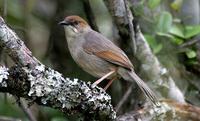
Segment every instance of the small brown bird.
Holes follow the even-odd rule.
[[[126,55],[122,50],[109,40],[101,34],[91,29],[87,22],[80,17],[78,16],[68,16],[61,22],[59,24],[64,26],[65,33],[68,45],[68,47],[72,57],[77,64],[84,70],[95,77],[101,78],[94,83],[93,82],[93,86],[95,86],[103,80],[106,79],[110,79],[110,81],[105,88],[109,88],[108,87],[117,76],[121,76],[123,79],[134,82],[134,80],[147,97],[156,105],[159,105],[158,101],[155,95],[151,89],[147,86],[144,81],[140,79],[134,71],[132,63],[130,61]]]

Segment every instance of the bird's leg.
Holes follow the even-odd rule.
[[[117,71],[113,70],[111,71],[96,81],[92,84],[92,87],[94,87],[100,83],[102,81],[112,74],[116,72]]]
[[[105,87],[104,86],[104,90],[107,90],[109,88],[107,87],[111,87],[110,86],[115,79],[117,79],[117,76],[116,76],[110,80],[109,81]]]

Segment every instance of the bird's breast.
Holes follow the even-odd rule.
[[[74,60],[82,69],[95,77],[99,77],[98,78],[103,76],[108,73],[112,70],[116,68],[117,67],[112,64],[100,58],[95,55],[89,54],[84,51],[82,47],[82,42],[84,42],[84,40],[80,40],[84,38],[78,38],[80,39],[72,40],[74,43],[68,43],[68,45],[71,55]],[[79,44],[76,44],[76,41],[79,41]]]

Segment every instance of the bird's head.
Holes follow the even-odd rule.
[[[80,17],[75,15],[71,16],[64,17],[66,18],[58,24],[60,24],[60,25],[64,26],[65,31],[68,36],[71,35],[75,35],[86,32],[91,29],[90,28],[90,27],[86,21]]]

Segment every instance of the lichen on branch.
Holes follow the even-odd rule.
[[[9,56],[10,56],[17,65],[12,67],[8,69],[4,67],[0,67],[0,92],[7,92],[14,95],[28,99],[41,105],[48,106],[60,110],[66,114],[80,114],[83,119],[97,120],[113,120],[116,118],[116,114],[111,103],[111,98],[103,89],[98,87],[92,88],[90,82],[87,83],[81,80],[77,79],[64,78],[60,73],[44,65],[34,57],[29,49],[25,45],[22,40],[18,37],[16,33],[8,27],[1,17],[0,19],[0,46],[4,48]]]

